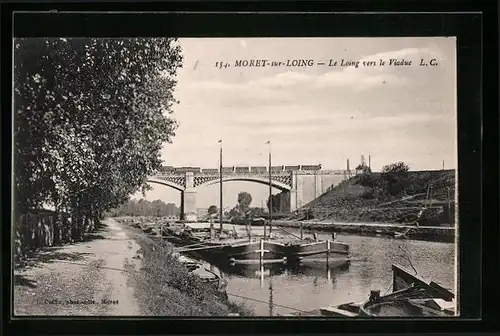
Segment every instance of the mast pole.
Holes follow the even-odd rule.
[[[269,221],[269,235],[271,235],[272,227],[272,220],[273,206],[272,191],[271,169],[272,165],[271,152],[271,143],[272,142],[268,141],[269,147],[269,193],[270,204],[269,211],[269,216],[270,214]]]
[[[220,146],[220,150],[219,169],[220,189],[219,215],[220,231],[220,235],[222,235],[223,229],[223,219],[222,221],[223,213],[223,197],[222,180],[223,176],[222,175],[222,152],[223,154],[222,147],[222,140],[219,140]]]

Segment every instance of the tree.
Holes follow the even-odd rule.
[[[363,173],[361,174],[366,174],[371,173],[371,168],[365,164],[361,164],[356,167],[356,171],[360,171]]]
[[[252,201],[252,197],[250,193],[243,191],[238,194],[238,198],[237,199],[239,208],[243,211],[247,211],[245,210],[248,209]]]
[[[407,173],[409,171],[410,167],[403,162],[401,161],[386,165],[382,168],[382,173],[404,174]]]
[[[401,161],[386,165],[382,169],[382,177],[386,185],[386,189],[390,194],[394,196],[399,194],[407,187],[408,183],[408,176],[409,166]]]
[[[162,200],[157,200],[150,202],[144,199],[140,199],[139,201],[132,199],[121,205],[112,211],[112,212],[118,216],[169,216],[178,215],[179,209],[172,203],[165,204]]]
[[[168,203],[167,205],[166,203],[166,215],[169,216],[177,216],[180,214],[180,210],[176,205],[172,203]]]
[[[98,38],[51,39],[16,39],[14,51],[14,72],[15,84],[14,93],[15,181],[16,207],[18,211],[37,208],[46,203],[89,215],[101,213],[127,201],[128,195],[140,189],[147,190],[146,177],[161,166],[160,151],[164,142],[171,142],[177,123],[169,116],[176,101],[173,96],[177,69],[182,66],[182,57],[180,48],[172,38],[140,38],[120,39]]]
[[[281,207],[281,198],[280,194],[276,194],[278,195],[271,195],[268,199],[266,204],[269,211],[271,202],[270,201],[272,196],[272,212],[274,212],[275,213],[280,211]]]
[[[210,215],[215,214],[219,211],[218,210],[217,206],[213,205],[211,205],[208,209],[208,214]]]

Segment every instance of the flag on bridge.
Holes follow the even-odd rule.
[[[222,140],[219,140],[218,143],[222,143]]]

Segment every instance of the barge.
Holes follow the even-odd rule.
[[[368,300],[361,302],[351,302],[335,306],[325,307],[308,312],[287,314],[283,316],[306,316],[339,317],[349,318],[360,317],[443,317],[456,315],[455,296],[451,291],[432,281],[425,280],[419,276],[414,274],[400,265],[392,264],[393,281],[392,282],[393,292],[389,294],[380,296],[380,290],[371,290]]]
[[[286,245],[287,249],[286,255],[288,264],[298,264],[314,266],[315,265],[324,266],[325,264],[331,267],[341,266],[349,261],[349,245],[344,243],[329,240],[325,241],[298,240],[290,242]]]

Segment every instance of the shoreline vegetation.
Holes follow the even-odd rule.
[[[433,226],[452,227],[456,217],[455,196],[455,170],[419,171],[409,171],[407,167],[402,162],[386,166],[381,173],[370,172],[367,167],[365,171],[342,182],[307,204],[287,220],[297,220],[314,219],[318,221],[348,223],[384,223],[394,225],[414,225],[418,222],[419,226]]]
[[[140,306],[146,315],[157,316],[227,316],[231,314],[237,314],[241,316],[252,316],[253,312],[247,305],[230,301],[226,296],[219,292],[211,285],[203,282],[199,277],[190,273],[172,253],[173,249],[171,244],[165,241],[161,246],[141,231],[132,227],[124,225],[125,229],[139,245],[138,257],[142,260],[140,272],[134,272],[130,285],[136,289],[135,293]],[[120,217],[114,219],[120,222]]]

